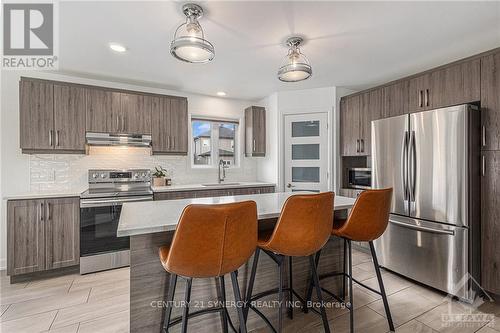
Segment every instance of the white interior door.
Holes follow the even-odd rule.
[[[285,169],[285,191],[307,191],[322,192],[328,190],[328,152],[327,113],[310,113],[312,114],[290,115],[285,115],[284,123],[285,127],[284,135]]]

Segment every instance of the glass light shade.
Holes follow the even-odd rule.
[[[213,45],[208,41],[204,39],[203,31],[197,20],[193,18],[188,18],[186,22],[177,28],[174,36],[174,40],[172,41],[170,51],[173,56],[179,60],[191,63],[205,63],[214,59],[215,53]]]
[[[285,58],[284,62],[278,71],[278,77],[280,81],[287,82],[295,82],[305,80],[309,78],[312,74],[312,69],[306,57],[297,49],[293,50],[290,50],[289,54]]]

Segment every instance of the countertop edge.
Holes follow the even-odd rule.
[[[221,189],[236,188],[264,187],[269,187],[273,186],[276,187],[276,183],[258,182],[239,182],[238,184],[224,185],[225,184],[209,186],[204,186],[201,184],[194,184],[163,186],[158,187],[152,186],[152,189],[154,193],[186,191],[217,190]]]

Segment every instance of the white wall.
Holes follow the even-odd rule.
[[[328,186],[330,190],[336,188],[336,176],[335,161],[337,158],[337,148],[334,142],[334,129],[337,126],[332,126],[335,122],[336,98],[336,87],[327,87],[323,88],[286,91],[274,93],[261,101],[261,105],[266,106],[267,135],[267,148],[266,157],[257,160],[257,175],[259,180],[271,181],[277,183],[277,190],[284,191],[284,169],[283,162],[284,158],[283,145],[283,127],[284,115],[289,114],[296,114],[324,112],[328,113],[328,121],[330,125],[328,131],[328,139],[330,155],[329,158],[329,171],[330,177]]]
[[[19,105],[18,84],[21,76],[33,77],[70,82],[180,96],[186,96],[188,100],[188,110],[190,115],[238,119],[243,126],[244,116],[244,109],[256,102],[198,95],[175,91],[137,86],[133,85],[75,77],[53,73],[22,71],[1,71],[0,157],[0,194],[2,198],[11,195],[30,192],[63,191],[81,190],[86,184],[86,175],[88,168],[135,167],[152,167],[157,164],[165,166],[173,174],[173,182],[178,184],[187,183],[214,182],[217,178],[217,169],[192,169],[189,158],[177,156],[150,156],[148,152],[130,149],[98,149],[88,155],[22,155],[19,146]],[[240,126],[240,167],[228,170],[228,180],[253,181],[257,179],[256,158],[244,158],[244,127]],[[2,199],[0,231],[0,269],[5,268],[6,248],[6,217],[5,200]]]

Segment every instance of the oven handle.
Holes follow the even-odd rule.
[[[111,206],[122,205],[123,203],[132,202],[149,201],[153,201],[153,196],[139,196],[131,198],[124,198],[116,199],[118,198],[106,199],[80,199],[80,207],[83,208],[100,207]]]

